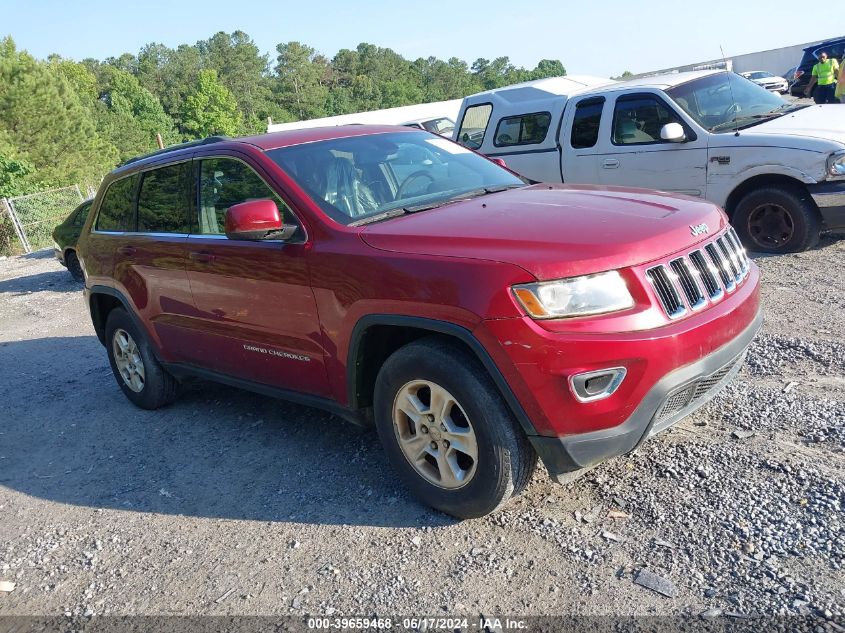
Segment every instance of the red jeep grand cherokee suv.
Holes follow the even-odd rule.
[[[233,140],[214,138],[165,150],[131,161],[108,176],[99,191],[79,245],[86,278],[86,297],[97,335],[106,348],[118,384],[132,403],[151,410],[172,401],[181,378],[193,375],[322,407],[358,423],[374,421],[389,459],[406,486],[428,504],[459,517],[476,517],[495,510],[526,485],[540,456],[551,476],[561,482],[607,458],[626,453],[706,402],[739,370],[745,351],[760,326],[758,274],[720,210],[711,203],[649,191],[590,186],[530,184],[486,158],[431,133],[389,127],[353,126],[295,131]]]

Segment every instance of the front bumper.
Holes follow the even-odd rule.
[[[807,185],[808,190],[818,208],[827,229],[845,229],[845,180],[837,181],[824,182]]]
[[[565,482],[568,473],[593,466],[610,458],[630,452],[650,437],[670,427],[715,397],[719,392],[740,370],[746,351],[762,325],[762,313],[758,312],[756,318],[742,333],[720,348],[697,361],[669,373],[654,385],[627,420],[618,426],[597,431],[561,437],[546,437],[536,436],[529,438],[553,479]]]

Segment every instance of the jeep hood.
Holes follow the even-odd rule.
[[[586,274],[646,263],[691,246],[712,236],[726,225],[725,215],[711,202],[649,190],[583,185],[576,186],[540,184],[452,203],[442,207],[399,217],[363,227],[360,235],[369,246],[386,251],[423,255],[482,259],[510,263],[521,267],[541,280]],[[693,238],[691,227],[706,224],[710,232]]]
[[[743,134],[787,135],[810,137],[837,142],[845,145],[845,108],[834,104],[809,106],[770,120],[747,129]]]

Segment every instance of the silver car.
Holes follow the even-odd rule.
[[[788,83],[786,79],[780,76],[774,75],[766,71],[751,71],[740,73],[742,76],[750,80],[764,88],[773,92],[784,94],[788,91]]]

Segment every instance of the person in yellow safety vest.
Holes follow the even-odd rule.
[[[825,50],[818,53],[818,63],[814,65],[810,81],[805,91],[805,96],[809,96],[812,92],[816,104],[836,103],[837,101],[834,96],[836,88],[837,78],[839,71],[839,65],[836,59],[830,58]],[[813,94],[814,85],[815,91]]]

